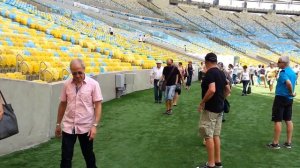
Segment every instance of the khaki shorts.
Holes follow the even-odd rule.
[[[199,123],[199,135],[203,137],[204,138],[213,138],[213,136],[220,136],[222,123],[222,114],[220,113],[215,113],[205,110],[201,113],[201,115]]]

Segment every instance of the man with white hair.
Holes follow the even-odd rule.
[[[283,147],[290,149],[291,147],[293,127],[292,118],[292,111],[293,99],[296,95],[295,90],[296,75],[292,68],[289,65],[289,57],[285,56],[281,56],[278,61],[278,67],[281,69],[277,82],[275,94],[276,95],[274,101],[272,109],[272,120],[274,123],[274,134],[273,141],[269,144],[267,146],[272,149],[280,149],[279,140],[281,132],[281,124],[282,120],[284,120],[286,124],[287,138],[284,144],[283,143]]]
[[[74,149],[74,145],[77,138],[79,139],[81,150],[85,160],[87,168],[97,168],[96,163],[96,159],[95,155],[93,151],[93,142],[96,136],[97,128],[101,118],[102,108],[102,101],[103,99],[100,86],[98,82],[91,78],[85,75],[85,67],[84,62],[80,59],[73,59],[70,64],[70,68],[73,78],[66,80],[64,84],[61,92],[59,108],[58,107],[57,121],[55,133],[56,137],[62,137],[61,156],[61,161],[60,168],[71,168]]]
[[[233,82],[235,86],[238,82],[237,81],[238,75],[239,65],[237,62],[233,69]]]
[[[153,67],[150,73],[150,83],[153,84],[154,84],[154,93],[155,103],[161,103],[162,101],[162,92],[159,88],[158,83],[160,78],[161,78],[163,71],[164,67],[160,66],[162,65],[162,61],[158,60],[156,63],[157,66]]]

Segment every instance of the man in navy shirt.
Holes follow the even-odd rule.
[[[198,110],[201,114],[199,125],[199,133],[205,140],[208,155],[208,159],[207,163],[200,167],[204,168],[222,168],[221,157],[221,146],[220,137],[222,121],[222,113],[224,110],[224,101],[226,97],[230,94],[230,87],[226,79],[224,72],[219,69],[217,65],[217,56],[213,53],[208,53],[205,58],[205,64],[207,71],[201,85],[202,91],[202,99],[198,108]]]
[[[293,99],[296,95],[296,93],[294,92],[296,80],[296,75],[292,68],[289,65],[289,57],[285,56],[281,56],[278,61],[278,67],[283,70],[281,70],[278,77],[276,89],[275,93],[275,97],[272,109],[272,120],[274,123],[274,133],[273,142],[267,145],[269,148],[276,149],[280,149],[279,140],[281,132],[281,124],[282,120],[284,120],[286,124],[287,132],[287,137],[286,141],[283,145],[283,147],[291,149],[291,142],[293,129],[292,116],[292,111]]]

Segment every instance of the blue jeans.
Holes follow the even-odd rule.
[[[157,86],[159,80],[155,79],[154,80],[154,97],[156,102],[163,100],[162,99],[162,91],[159,89],[158,84]]]
[[[259,74],[257,77],[257,82],[259,86],[261,84],[261,80]]]
[[[237,83],[236,78],[237,80],[237,75],[235,74],[233,74],[233,84],[236,84]]]
[[[173,100],[173,99],[175,95],[175,93],[176,85],[172,85],[170,86],[166,86],[165,97],[166,101],[169,100]]]
[[[247,87],[250,81],[248,80],[244,80],[242,81],[243,87],[243,91],[242,92],[243,94],[247,94]]]
[[[186,86],[191,86],[192,76],[193,75],[189,75],[188,77],[187,75],[187,79]]]

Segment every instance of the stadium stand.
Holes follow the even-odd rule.
[[[6,67],[6,71],[14,67],[19,68],[23,75],[30,75],[29,79],[38,79],[37,77],[47,82],[61,80],[68,74],[68,62],[73,58],[78,57],[83,59],[87,65],[86,73],[91,76],[96,74],[112,71],[137,70],[144,68],[149,69],[155,65],[155,60],[165,60],[164,56],[169,57],[173,57],[178,62],[176,54],[147,44],[139,44],[131,35],[125,38],[120,35],[113,37],[107,35],[108,26],[101,22],[80,14],[75,15],[72,19],[65,16],[54,14],[48,14],[37,10],[32,6],[27,6],[24,2],[11,0],[6,2],[1,5],[1,12],[2,32],[3,34],[1,63],[2,67]],[[13,6],[23,9],[23,11],[16,9]],[[12,77],[12,75],[4,75],[7,77]],[[21,78],[17,75],[15,78]],[[22,79],[26,78],[22,75]]]
[[[141,16],[144,16],[156,18],[160,18],[162,17],[156,14],[152,11],[139,4],[136,0],[79,0],[76,2],[80,2],[84,4],[88,4],[97,7],[102,8],[106,8],[119,11],[120,12],[124,12]]]
[[[182,61],[186,63],[190,59],[151,45],[137,42],[137,34],[116,28],[116,36],[111,36],[107,34],[109,26],[101,20],[97,20],[79,12],[73,12],[68,9],[58,7],[50,3],[43,3],[57,13],[40,12],[35,6],[16,0],[6,0],[1,7],[1,34],[1,66],[4,72],[10,73],[1,75],[5,77],[34,80],[41,79],[48,82],[65,79],[68,75],[67,65],[71,58],[82,57],[87,64],[87,72],[89,76],[112,71],[120,71],[144,69],[149,69],[155,64],[155,60],[164,60],[170,57],[175,58],[176,62]],[[217,54],[239,56],[242,63],[259,64],[261,60],[256,60],[261,58],[265,60],[276,61],[280,55],[289,55],[294,63],[299,62],[299,48],[297,44],[300,40],[299,29],[299,18],[273,15],[263,15],[243,13],[225,12],[215,9],[199,9],[194,6],[188,5],[173,6],[165,2],[155,1],[150,3],[158,8],[164,15],[160,16],[155,12],[145,7],[138,1],[133,0],[127,1],[119,0],[109,1],[84,0],[76,1],[102,9],[110,9],[131,14],[157,18],[165,17],[172,22],[189,30],[180,32],[172,29],[167,31],[160,27],[139,25],[129,28],[145,34],[149,33],[154,41],[166,43],[202,55],[208,52],[216,52]],[[113,22],[118,22],[118,18]],[[124,25],[119,27],[123,29]]]
[[[208,36],[213,37],[209,39],[219,39],[228,43],[231,48],[237,49],[247,52],[244,54],[253,56],[256,55],[265,58],[271,61],[275,61],[279,55],[287,54],[290,55],[293,61],[298,62],[299,59],[294,51],[299,49],[298,48],[295,41],[300,38],[296,31],[287,25],[293,22],[290,18],[284,20],[285,16],[279,16],[277,20],[277,15],[263,15],[263,16],[255,14],[240,13],[224,12],[214,9],[207,10],[205,9],[198,9],[193,6],[180,5],[166,8],[169,12],[173,12],[175,16],[182,19],[185,18],[191,18],[184,21],[197,25],[200,28],[199,31]],[[178,22],[179,19],[173,19],[180,24],[187,24],[184,22]],[[225,52],[217,49],[214,52],[221,53]],[[205,45],[206,39],[198,45]],[[194,40],[200,39],[198,37]],[[278,27],[273,26],[276,24]],[[159,3],[158,0],[156,6]]]
[[[67,64],[73,56],[82,58],[88,63],[87,71],[88,75],[113,71],[136,70],[144,68],[151,68],[156,60],[165,60],[164,56],[178,58],[175,54],[147,44],[141,44],[137,42],[137,35],[120,29],[114,31],[121,32],[112,37],[107,34],[109,26],[103,22],[92,18],[81,13],[61,8],[51,4],[44,4],[52,9],[59,12],[59,14],[41,12],[34,7],[21,1],[7,0],[1,7],[2,23],[2,32],[6,34],[2,38],[1,46],[9,46],[2,50],[1,65],[7,72],[20,71],[23,76],[18,72],[14,73],[18,79],[29,79],[33,80],[42,79],[47,82],[65,79],[68,74]],[[225,12],[213,9],[209,10],[198,9],[193,6],[185,5],[173,6],[154,0],[152,4],[164,11],[165,17],[177,24],[197,30],[199,33],[180,32],[171,30],[165,31],[158,27],[145,28],[139,27],[139,31],[151,34],[154,40],[165,42],[181,48],[185,46],[185,50],[202,54],[212,51],[219,54],[239,56],[242,63],[246,62],[256,65],[261,63],[254,58],[262,58],[275,62],[280,55],[289,54],[294,62],[298,62],[299,48],[296,44],[299,40],[299,24],[298,17],[287,19],[283,16]],[[143,14],[150,17],[159,17],[152,11],[144,7],[137,1],[131,0],[125,2],[121,0],[105,1],[84,0],[80,2],[102,8],[106,8],[139,15]],[[17,40],[17,36],[23,32],[32,32]],[[187,62],[188,58],[180,56],[176,61]],[[41,54],[45,58],[39,58]],[[59,60],[59,64],[53,63]],[[13,76],[1,74],[3,76]]]

